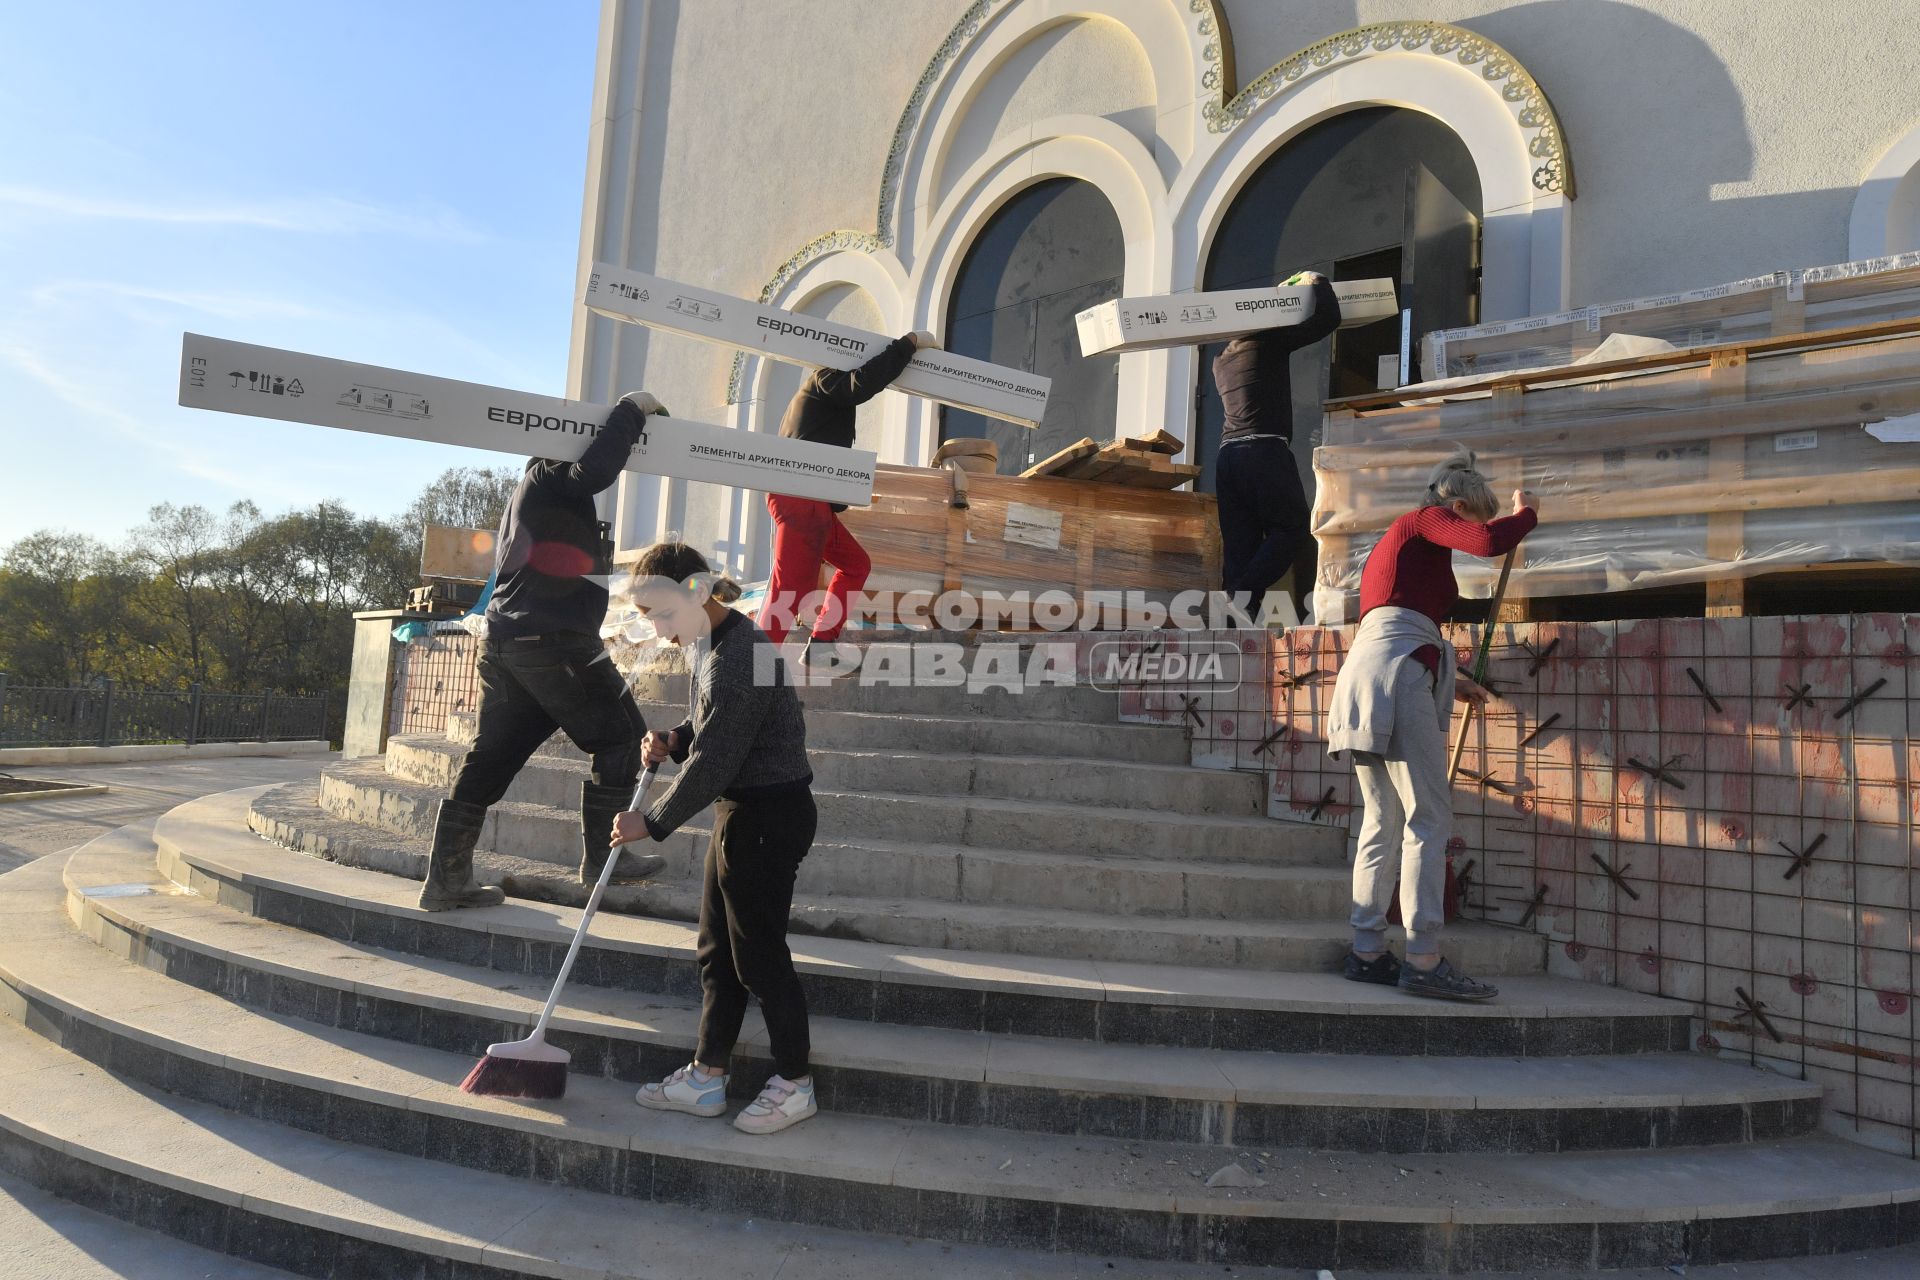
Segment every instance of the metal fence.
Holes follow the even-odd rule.
[[[140,690],[123,688],[110,680],[86,687],[26,686],[12,683],[0,673],[0,748],[259,741],[322,740],[329,738],[329,694],[291,695],[274,692],[239,694],[206,691],[197,685],[185,690]]]

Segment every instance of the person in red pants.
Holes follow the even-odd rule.
[[[776,644],[784,643],[802,602],[817,589],[822,564],[834,567],[823,608],[812,620],[807,647],[800,658],[802,665],[827,660],[814,642],[829,648],[838,637],[848,614],[849,597],[864,587],[872,564],[866,552],[838,518],[845,505],[771,493],[766,501],[774,521],[773,566],[759,625]],[[892,341],[871,359],[851,370],[820,368],[807,377],[785,412],[780,433],[783,437],[851,448],[855,438],[855,409],[891,384],[904,370],[917,350],[936,345],[932,334],[920,330]]]

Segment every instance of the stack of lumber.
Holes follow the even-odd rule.
[[[1423,340],[1422,373],[1429,380],[1567,365],[1594,350],[1612,334],[1628,334],[1665,340],[1677,347],[1698,347],[1843,328],[1920,315],[1920,252],[1768,274],[1693,290],[1593,305],[1565,312],[1428,333]]]
[[[1086,437],[1025,470],[1021,478],[1052,477],[1062,479],[1089,481],[1146,489],[1174,489],[1195,479],[1200,473],[1200,467],[1172,462],[1170,458],[1181,450],[1182,441],[1163,430],[1146,437],[1126,437],[1101,445]]]
[[[1330,402],[1314,466],[1318,483],[1312,525],[1320,546],[1320,619],[1348,615],[1367,553],[1391,521],[1420,502],[1430,468],[1459,444],[1475,450],[1499,497],[1525,486],[1543,498],[1543,522],[1522,546],[1507,593],[1518,618],[1528,599],[1704,583],[1709,614],[1741,613],[1748,578],[1786,571],[1902,572],[1888,566],[1920,566],[1920,319],[1910,319],[1668,352],[1601,364],[1501,375],[1434,394],[1416,387]],[[1468,594],[1485,595],[1494,564],[1457,556],[1456,572]]]

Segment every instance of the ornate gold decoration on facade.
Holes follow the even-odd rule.
[[[1478,71],[1515,111],[1518,126],[1529,134],[1528,153],[1539,162],[1531,178],[1540,192],[1574,197],[1573,173],[1560,124],[1542,88],[1516,60],[1495,42],[1452,24],[1422,21],[1366,25],[1322,40],[1277,63],[1236,92],[1231,32],[1217,0],[1187,0],[1187,11],[1200,45],[1200,84],[1203,90],[1202,114],[1210,133],[1230,133],[1282,90],[1338,62],[1396,50],[1451,59]],[[1017,0],[972,0],[943,40],[917,80],[894,131],[882,175],[875,232],[837,230],[812,239],[783,262],[760,293],[760,302],[770,303],[801,269],[816,259],[837,251],[875,252],[895,244],[894,222],[905,161],[924,109],[945,71],[980,33],[993,11]],[[726,403],[738,404],[745,365],[745,354],[735,354]]]
[[[1305,48],[1254,78],[1237,94],[1206,103],[1201,110],[1211,133],[1230,133],[1279,92],[1318,71],[1345,60],[1397,50],[1451,59],[1463,66],[1476,68],[1488,84],[1496,87],[1516,113],[1516,121],[1527,134],[1529,154],[1541,162],[1532,173],[1533,186],[1543,193],[1574,197],[1573,173],[1559,121],[1539,83],[1508,53],[1496,43],[1463,28],[1437,21],[1379,23],[1342,33]]]
[[[769,304],[802,268],[825,254],[846,250],[869,252],[894,245],[894,218],[905,160],[924,108],[947,67],[976,39],[993,10],[1015,0],[973,0],[949,31],[916,82],[893,133],[881,180],[875,233],[838,230],[812,239],[782,263],[761,291],[760,302]],[[1232,59],[1225,18],[1216,0],[1187,0],[1197,33],[1204,39],[1202,82],[1210,93],[1232,82]],[[738,404],[745,365],[745,353],[736,353],[729,378],[727,404]]]

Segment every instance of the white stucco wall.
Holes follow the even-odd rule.
[[[1511,275],[1485,317],[1653,293],[1849,257],[1850,220],[1862,179],[1920,123],[1920,87],[1907,65],[1913,0],[1838,0],[1825,4],[1735,4],[1720,0],[1432,0],[1415,6],[1378,0],[1225,0],[1240,85],[1314,41],[1363,24],[1415,18],[1453,22],[1503,45],[1541,84],[1559,115],[1577,178],[1577,199],[1487,228],[1489,254],[1505,254]],[[583,253],[750,297],[811,237],[840,228],[874,232],[882,171],[903,105],[966,5],[963,0],[810,0],[803,6],[747,0],[608,0]],[[1001,0],[976,39],[1001,42],[962,112],[929,98],[951,125],[938,139],[911,138],[909,164],[926,171],[919,189],[903,183],[904,233],[872,271],[898,277],[890,296],[843,290],[822,303],[883,331],[910,327],[965,244],[938,244],[937,212],[970,225],[1031,175],[1101,164],[1147,228],[1128,243],[1160,288],[1193,278],[1198,231],[1173,227],[1232,173],[1204,171],[1207,156],[1234,144],[1194,128],[1195,81],[1169,22],[1191,23],[1186,0]],[[724,408],[732,357],[719,349],[664,335],[643,335],[594,317],[576,325],[576,383],[581,394],[641,385],[711,421],[751,422],[755,414]],[[701,546],[747,535],[736,500],[653,491],[643,479],[622,487],[624,541],[680,528]],[[1455,68],[1406,64],[1403,75],[1311,78],[1262,110],[1324,115],[1343,106],[1334,87],[1432,80],[1439,96],[1480,92]],[[1121,376],[1143,419],[1177,415],[1191,400],[1191,359],[1129,357]],[[869,414],[861,434],[917,463],[931,442],[924,415],[887,396]],[[770,402],[788,388],[777,373],[761,383]],[[1056,133],[1064,139],[1020,154],[1026,139]],[[1038,31],[1031,41],[1003,38],[1024,25]],[[1469,104],[1484,117],[1498,97]]]

